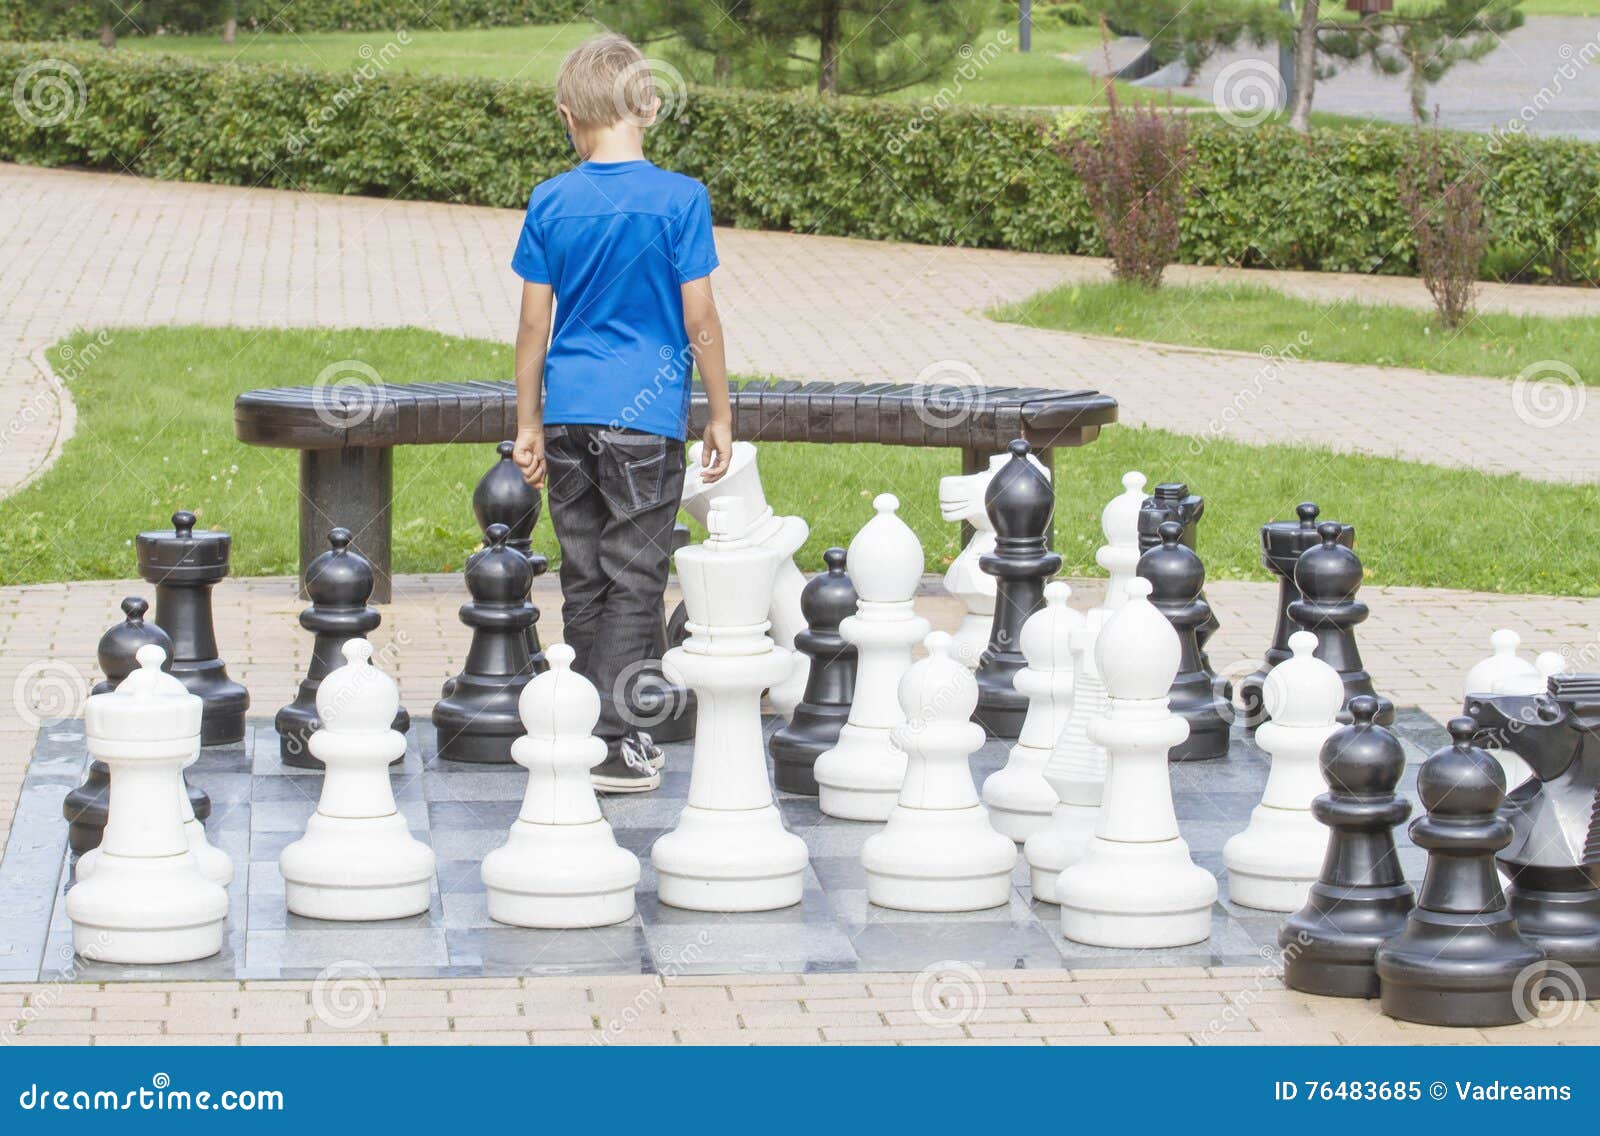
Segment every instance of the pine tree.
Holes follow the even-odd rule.
[[[663,43],[663,51],[691,80],[766,89],[783,89],[814,85],[818,93],[875,95],[901,89],[946,73],[961,46],[972,42],[992,14],[992,0],[620,0],[603,6],[598,14],[609,25],[640,43]]]
[[[1293,42],[1297,78],[1289,123],[1301,132],[1308,131],[1317,77],[1328,77],[1342,67],[1365,61],[1383,74],[1406,75],[1413,112],[1424,119],[1428,88],[1456,64],[1481,58],[1495,47],[1501,35],[1523,24],[1518,0],[1426,0],[1389,11],[1350,13],[1342,4],[1300,0],[1292,17],[1279,13],[1273,0],[1215,0],[1201,5],[1185,0],[1105,0],[1102,6],[1109,24],[1149,38],[1157,61],[1165,63],[1182,57],[1193,70],[1216,50],[1246,40],[1255,44]]]

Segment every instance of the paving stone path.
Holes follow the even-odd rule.
[[[1102,389],[1120,399],[1123,422],[1254,443],[1299,442],[1561,481],[1600,477],[1600,407],[1589,411],[1582,388],[1508,381],[1296,360],[1296,344],[1263,343],[1259,353],[1201,351],[1046,331],[992,322],[981,313],[1067,280],[1104,279],[1106,263],[1086,258],[892,244],[789,234],[720,230],[718,288],[730,337],[730,365],[739,372],[807,379],[915,380],[922,374],[948,381]],[[162,182],[110,175],[0,165],[0,405],[15,408],[0,426],[0,493],[8,492],[47,466],[71,428],[70,400],[43,365],[41,350],[74,328],[171,324],[363,327],[416,325],[448,333],[508,340],[514,328],[517,282],[506,265],[520,219],[515,211]],[[1180,268],[1177,281],[1232,276],[1275,281],[1294,295],[1332,300],[1355,295],[1423,305],[1427,298],[1417,281],[1301,273],[1266,274]],[[1600,290],[1487,286],[1484,308],[1600,315]],[[313,381],[309,374],[281,376],[285,384]]]

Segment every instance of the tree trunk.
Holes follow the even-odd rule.
[[[1302,133],[1309,133],[1316,72],[1317,28],[1320,0],[1304,0],[1299,24],[1295,36],[1295,85],[1290,117],[1290,127]]]
[[[99,30],[99,45],[108,50],[114,48],[116,44],[116,36],[112,23],[108,21],[101,24]]]
[[[718,53],[713,59],[713,83],[718,86],[726,86],[731,84],[733,77],[733,67],[731,59],[727,55]]]
[[[238,23],[235,18],[230,18],[225,22],[222,34],[222,43],[231,45],[235,43]]]
[[[827,95],[838,94],[838,60],[840,27],[838,2],[830,0],[823,7],[820,14],[818,94]]]

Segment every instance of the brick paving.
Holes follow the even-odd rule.
[[[1482,1042],[1479,1031],[1422,1030],[1383,1020],[1372,1007],[1287,993],[1265,959],[1261,969],[1212,969],[897,975],[371,980],[340,1002],[325,982],[0,985],[0,1043],[329,1042],[373,1043],[734,1041],[904,1043]],[[1267,375],[1260,356],[1160,348],[990,324],[980,311],[1067,279],[1103,278],[1102,261],[723,231],[720,287],[732,332],[731,363],[741,371],[807,378],[914,379],[924,368],[956,359],[988,382],[1100,387],[1124,401],[1124,420],[1193,432],[1242,398],[1243,410],[1218,430],[1241,441],[1306,440],[1564,481],[1594,477],[1594,425],[1579,406],[1540,425],[1538,414],[1516,416],[1511,383],[1289,361]],[[504,338],[513,324],[514,281],[500,269],[518,220],[515,212],[177,184],[0,166],[0,398],[15,411],[0,436],[0,493],[38,474],[72,430],[72,406],[42,363],[41,349],[72,328],[170,323],[428,327],[456,334]],[[1395,699],[1443,718],[1457,706],[1455,685],[1494,625],[1521,627],[1529,650],[1561,649],[1591,667],[1597,645],[1584,600],[1374,587],[1362,640],[1369,667]],[[0,703],[0,832],[8,832],[34,730],[30,714],[72,712],[93,678],[93,644],[137,583],[112,581],[0,588]],[[228,580],[218,591],[218,630],[233,674],[250,686],[258,713],[289,700],[310,646],[293,619],[301,605],[285,579]],[[377,642],[405,633],[393,668],[410,705],[428,706],[465,651],[457,577],[400,577]],[[1220,581],[1209,590],[1224,625],[1210,647],[1219,668],[1239,675],[1271,632],[1272,587]],[[1278,286],[1309,297],[1363,296],[1426,304],[1416,282],[1282,273]],[[1568,290],[1491,288],[1484,306],[1565,314],[1595,313],[1600,295]],[[1593,1043],[1600,1035],[1592,1010],[1491,1034],[1493,1040]],[[1325,435],[1330,394],[1363,409],[1364,421],[1343,440]],[[553,580],[540,581],[547,640],[560,634]],[[936,625],[954,626],[954,603],[932,593],[920,605]],[[1084,581],[1078,598],[1092,603],[1099,583]],[[1227,274],[1186,268],[1180,280]]]
[[[1494,1031],[1427,1030],[1383,1019],[1373,1005],[1307,997],[1283,989],[1271,958],[1259,967],[823,975],[748,975],[380,980],[356,974],[311,981],[0,985],[0,1043],[26,1043],[376,1043],[645,1044],[661,1042],[959,1044],[1222,1044],[1600,1042],[1600,1010],[1571,1006],[1550,1020]],[[1526,650],[1563,650],[1582,666],[1597,651],[1589,600],[1495,595],[1396,587],[1365,590],[1374,613],[1361,632],[1365,659],[1387,694],[1442,719],[1456,710],[1458,678],[1484,653],[1487,630],[1504,623],[1524,628]],[[124,594],[146,590],[139,582],[111,581],[0,588],[0,691],[13,690],[29,665],[51,660],[70,697],[49,711],[68,714],[94,677],[93,646]],[[250,688],[256,714],[288,701],[308,659],[310,640],[293,619],[302,605],[283,578],[228,580],[217,591],[217,625],[231,672]],[[407,705],[426,708],[463,661],[468,634],[455,618],[462,592],[455,576],[401,576],[374,639],[392,665]],[[1274,589],[1268,584],[1221,581],[1207,590],[1223,624],[1209,648],[1219,669],[1241,674],[1271,633]],[[34,731],[16,698],[0,710],[0,831],[9,829]],[[960,611],[929,579],[918,609],[938,626],[953,629]],[[559,637],[559,603],[553,580],[543,578],[536,593],[547,642]],[[1072,581],[1079,601],[1095,602],[1100,581]]]

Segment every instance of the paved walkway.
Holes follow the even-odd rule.
[[[0,1042],[168,1043],[338,1041],[373,1043],[797,1042],[801,1041],[1254,1044],[1474,1042],[1600,1042],[1600,1009],[1570,1006],[1557,1020],[1491,1032],[1418,1029],[1383,1019],[1371,1004],[1305,997],[1282,989],[1272,958],[1258,968],[973,972],[854,975],[378,980],[360,972],[332,973],[317,983],[118,983],[102,989],[59,984],[0,986]],[[1412,588],[1372,588],[1363,593],[1374,613],[1361,632],[1365,659],[1387,694],[1443,719],[1460,707],[1456,689],[1464,670],[1484,653],[1487,628],[1508,624],[1525,628],[1527,650],[1563,650],[1580,666],[1593,666],[1592,600],[1524,596],[1496,596]],[[140,582],[116,581],[0,588],[0,689],[14,694],[0,709],[0,832],[8,831],[32,742],[31,714],[73,714],[94,678],[93,646],[123,595],[148,591]],[[250,688],[256,714],[287,702],[308,660],[309,639],[293,618],[302,606],[285,578],[226,580],[217,593],[217,630],[232,673]],[[455,617],[462,593],[456,576],[402,576],[375,639],[413,710],[432,704],[442,680],[462,666],[468,634]],[[1222,622],[1209,650],[1219,670],[1246,673],[1270,635],[1275,591],[1268,583],[1218,582],[1208,591]],[[559,603],[553,580],[541,578],[536,595],[546,642],[559,638]],[[938,626],[953,629],[960,612],[930,581],[918,608]],[[1079,602],[1097,601],[1100,581],[1073,581]]]
[[[1426,106],[1446,127],[1515,137],[1517,132],[1600,140],[1600,21],[1592,17],[1529,17],[1523,27],[1508,32],[1482,60],[1458,64],[1429,89]],[[1406,75],[1385,76],[1363,61],[1316,82],[1314,108],[1319,111],[1405,124],[1413,119]],[[1277,47],[1241,47],[1217,51],[1182,92],[1211,100],[1220,107],[1248,113],[1261,106],[1260,97],[1276,80]],[[1100,52],[1091,50],[1079,58],[1092,69],[1100,69]]]
[[[1296,361],[1296,343],[1262,343],[1260,353],[1210,352],[1059,333],[991,322],[981,312],[1068,280],[1104,279],[1107,265],[1093,259],[726,230],[717,234],[724,264],[716,279],[730,336],[730,363],[736,371],[799,378],[915,381],[920,374],[957,382],[974,373],[986,384],[1099,388],[1120,399],[1123,422],[1254,443],[1294,441],[1553,480],[1590,480],[1600,474],[1600,414],[1586,413],[1581,390],[1379,368]],[[165,324],[362,327],[416,325],[448,333],[506,340],[514,327],[517,282],[505,266],[520,221],[516,211],[171,183],[109,175],[3,166],[0,183],[0,405],[22,408],[0,430],[0,494],[41,470],[70,428],[70,403],[39,363],[39,351],[73,328]],[[1377,297],[1427,304],[1417,281],[1306,274],[1234,273],[1312,298]],[[1600,315],[1600,292],[1490,285],[1485,308]],[[1231,275],[1213,270],[1179,269],[1177,281]],[[311,383],[309,374],[280,376],[284,383]]]

